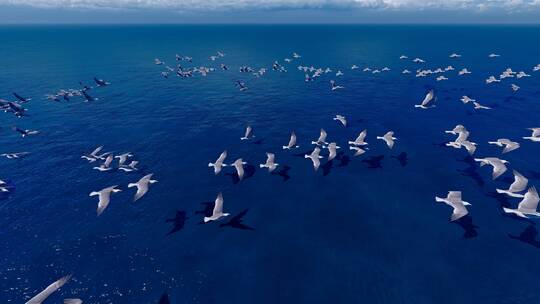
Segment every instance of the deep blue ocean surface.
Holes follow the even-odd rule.
[[[454,138],[443,132],[463,123],[478,146],[475,157],[500,157],[510,161],[510,166],[528,177],[531,185],[540,185],[540,144],[520,139],[531,134],[524,128],[540,127],[540,73],[531,70],[540,60],[540,27],[495,26],[29,26],[0,28],[0,98],[13,100],[12,91],[33,99],[25,105],[29,115],[21,118],[1,112],[0,153],[32,152],[22,159],[0,158],[0,177],[16,187],[0,201],[0,303],[22,303],[60,277],[72,273],[74,278],[44,303],[61,303],[63,298],[76,297],[87,303],[156,303],[163,292],[168,292],[172,303],[441,303],[539,303],[540,237],[536,239],[537,220],[520,220],[503,214],[501,205],[515,206],[518,200],[494,196],[495,188],[505,188],[512,180],[511,170],[493,182],[489,166],[479,168],[464,151],[440,145]],[[80,156],[100,145],[116,154],[130,151],[139,162],[139,172],[98,171]],[[329,164],[324,159],[317,173],[302,153],[311,151],[322,127],[344,154]],[[192,78],[160,77],[164,67],[153,64],[156,57],[175,67],[175,54],[193,57],[193,62],[180,61],[182,67],[214,67],[205,78],[196,72]],[[44,98],[62,89],[80,89],[80,81],[91,86],[94,75],[113,84],[88,91],[97,101],[87,103],[78,97],[57,103]],[[226,148],[229,163],[240,157],[250,164],[248,177],[236,184],[230,166],[216,177],[208,165]],[[471,215],[458,224],[448,221],[452,208],[434,201],[435,195],[444,196],[448,190],[461,190]],[[232,215],[219,222],[201,224],[205,208],[223,191],[225,211]],[[109,206],[101,216],[96,216],[97,199],[88,193],[116,184],[124,191],[113,195]],[[142,199],[133,204],[134,190],[126,185],[151,172],[158,181]],[[355,158],[346,144],[367,128],[368,153]],[[449,80],[436,82],[434,77],[414,77],[416,68],[433,69],[452,65],[457,69],[444,74]],[[485,79],[508,68],[532,75],[485,85]],[[501,149],[486,142],[506,137],[522,143],[520,149],[501,156]],[[298,65],[330,68],[334,71],[307,83]],[[266,160],[265,152],[275,152],[280,174],[270,174],[257,166]],[[428,110],[414,109],[430,88],[435,89],[438,106]],[[374,137],[393,129],[398,140],[392,151]],[[494,109],[478,111],[458,100],[465,94]],[[176,212],[185,211],[187,219],[183,228],[169,235]],[[241,221],[252,230],[219,225],[245,211]],[[261,78],[237,70],[243,65],[269,69]],[[293,129],[298,136],[299,150],[283,151]],[[10,129],[14,126],[41,132],[24,138]],[[253,126],[255,140],[239,141],[247,125]],[[331,118],[338,114],[346,115],[350,125],[345,129]],[[364,67],[380,68],[387,66],[392,70],[378,74],[363,72]],[[271,70],[275,59],[288,69],[287,74]],[[346,89],[330,91],[331,78]],[[227,55],[214,61],[207,59],[219,50]],[[249,88],[241,92],[234,84],[241,79]],[[473,73],[457,77],[457,70],[466,67]],[[303,56],[286,64],[294,51]],[[401,153],[408,155],[406,163],[394,158]],[[514,83],[522,88],[514,94],[509,84]],[[411,62],[414,57],[425,59],[424,65]],[[487,58],[490,53],[501,54],[500,58]],[[229,67],[228,72],[220,69],[221,62]],[[463,57],[448,58],[454,51]],[[403,76],[403,68],[414,72]],[[404,53],[410,60],[398,59]]]

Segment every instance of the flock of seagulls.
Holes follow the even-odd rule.
[[[520,200],[514,208],[503,207],[503,212],[526,218],[532,216],[540,216],[537,210],[540,199],[536,188],[532,186],[528,187],[528,180],[524,175],[513,169],[514,182],[506,189],[496,189],[497,193]],[[182,78],[189,78],[198,75],[205,77],[218,70],[227,71],[232,68],[223,62],[226,54],[220,50],[208,57],[209,62],[219,62],[219,67],[210,66],[188,67],[193,61],[192,57],[175,54],[175,65],[168,65],[162,59],[154,58],[154,64],[165,68],[160,73],[163,78],[168,78],[172,75]],[[80,157],[94,165],[93,169],[104,173],[121,170],[125,173],[139,172],[138,162],[130,151],[116,155],[112,152],[103,152],[103,145]],[[304,158],[310,161],[315,171],[319,169],[324,158],[330,161],[336,158],[341,147],[337,142],[329,142],[327,132],[321,128],[318,139],[309,142],[314,149],[308,154],[303,154]],[[110,82],[94,77],[95,87],[86,86],[81,81],[79,89],[61,89],[55,93],[46,95],[47,100],[59,102],[78,97],[87,102],[99,100],[89,94],[95,88],[109,86]],[[444,203],[453,209],[450,220],[457,221],[469,214],[468,208],[472,204],[462,199],[462,191],[448,191],[446,197],[435,196],[435,201]],[[282,63],[274,61],[270,68],[243,66],[238,67],[239,73],[258,78],[264,76],[269,70],[279,73],[288,73],[287,65],[300,60],[301,56],[294,51],[291,57],[283,58]],[[454,140],[447,142],[446,146],[457,149],[464,148],[470,156],[475,154],[479,145],[469,139],[471,133],[462,125],[458,125],[445,133],[457,136]],[[226,163],[228,152],[224,150],[214,162],[208,163],[208,167],[213,169],[214,175],[220,174],[224,168],[231,167],[240,182],[244,179],[247,162],[240,158],[231,163]],[[14,93],[12,101],[0,99],[0,109],[19,118],[28,115],[24,105],[33,99]],[[304,82],[312,82],[325,75],[332,75],[336,78],[341,77],[345,74],[344,69],[340,69],[335,72],[330,68],[298,65],[297,69],[304,74]],[[107,209],[114,194],[123,191],[119,185],[112,185],[97,191],[91,191],[89,196],[98,198],[96,213],[98,217]],[[151,185],[158,182],[152,173],[148,173],[136,181],[128,184],[125,190],[135,188],[133,202],[138,201],[147,194]],[[473,158],[482,166],[490,166],[492,170],[492,179],[497,179],[508,171],[509,161],[496,157]],[[69,281],[72,275],[68,275],[57,280],[26,302],[26,304],[40,304]],[[416,69],[416,77],[433,77],[437,81],[447,81],[455,68],[451,65],[434,69],[420,68]],[[224,200],[223,195],[220,191],[214,202],[212,212],[202,217],[203,224],[222,220],[231,214],[224,212]],[[368,152],[367,129],[360,131],[355,139],[350,140],[346,143],[356,158]],[[486,84],[499,83],[506,79],[518,79],[531,76],[524,71],[516,72],[507,67],[498,77],[491,75],[485,80]],[[498,138],[486,144],[502,147],[501,154],[509,153],[520,148],[520,142],[506,138]],[[419,104],[414,104],[415,108],[428,111],[436,106],[437,99],[435,90],[430,89]],[[266,160],[258,166],[272,174],[280,165],[276,160],[276,153],[266,152]],[[383,142],[388,149],[393,149],[398,139],[393,130],[374,138]],[[361,68],[354,63],[349,70],[360,70],[367,73],[376,74],[392,71],[389,67],[369,67]],[[291,151],[299,148],[297,134],[293,131],[287,144],[282,146],[282,150]],[[472,104],[476,110],[490,110],[467,95],[461,97],[462,104]],[[532,134],[521,138],[533,142],[540,142],[540,127],[528,129]],[[12,129],[23,137],[37,135],[40,131],[20,128],[13,125]],[[241,142],[254,140],[254,136],[252,126],[248,126],[240,138]],[[349,127],[346,116],[338,114],[331,118],[345,128]],[[0,155],[9,159],[22,158],[30,152],[2,153]],[[347,88],[337,83],[335,79],[330,79],[330,91],[339,91]],[[234,84],[241,92],[248,90],[247,82],[235,79]],[[0,180],[0,192],[10,192],[12,187],[8,182]],[[75,298],[64,299],[64,304],[82,304],[83,300]],[[469,69],[463,68],[456,72],[458,76],[465,76],[472,73]],[[417,57],[410,61],[419,65],[425,64],[426,60]],[[511,83],[510,87],[514,93],[521,89],[518,85]],[[453,52],[448,57],[457,60],[463,56]],[[414,74],[410,69],[404,69],[401,74]],[[533,72],[540,71],[540,63],[532,68]],[[494,59],[501,56],[497,54],[488,54],[489,58]],[[401,55],[399,60],[409,60],[409,56]]]

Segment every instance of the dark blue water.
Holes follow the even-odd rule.
[[[486,143],[502,137],[520,141],[523,147],[502,157],[538,186],[540,177],[540,144],[519,140],[530,133],[524,128],[540,126],[540,75],[531,68],[540,62],[540,27],[408,26],[224,26],[64,27],[0,27],[0,98],[10,99],[12,91],[34,98],[26,105],[29,116],[20,118],[1,112],[0,153],[31,151],[23,160],[0,158],[0,178],[13,182],[16,190],[0,201],[0,298],[2,303],[22,303],[61,276],[72,273],[74,278],[45,303],[59,303],[65,297],[79,297],[87,303],[155,303],[166,290],[174,303],[536,303],[538,298],[537,275],[540,271],[540,239],[535,239],[536,220],[529,222],[502,215],[501,204],[515,205],[517,201],[494,198],[493,192],[512,181],[510,173],[492,182],[489,167],[479,168],[466,159],[466,152],[438,145],[451,139],[444,131],[463,123],[479,145],[475,157],[500,156],[500,149]],[[79,157],[101,144],[114,153],[133,152],[142,169],[137,173],[99,172]],[[322,126],[345,154],[314,172],[309,160],[294,155],[308,151]],[[225,211],[236,215],[246,210],[242,222],[255,230],[221,227],[219,222],[200,225],[206,202],[212,202],[221,190],[225,200]],[[207,76],[161,78],[162,66],[153,65],[157,57],[172,65],[176,53],[194,57],[192,65],[218,68]],[[79,80],[91,85],[94,75],[112,82],[111,86],[90,90],[100,100],[86,104],[80,98],[58,103],[45,100],[43,95],[63,89],[79,88]],[[230,162],[241,157],[256,168],[252,176],[235,185],[229,167],[216,177],[206,165],[227,148]],[[469,218],[458,224],[449,222],[450,208],[433,200],[451,190],[462,190],[464,199],[472,204]],[[311,83],[304,82],[304,74],[295,68],[298,64],[344,70],[345,75],[336,79],[346,89],[331,92],[328,81],[336,78],[329,73]],[[113,195],[109,208],[96,218],[96,199],[87,194],[116,183],[125,191]],[[433,77],[421,78],[401,74],[401,69],[444,68],[451,63],[457,70],[446,74],[448,81],[436,82]],[[132,203],[133,190],[125,186],[150,172],[159,180],[140,201]],[[355,159],[345,145],[363,129],[368,129],[369,152]],[[533,76],[489,85],[483,82],[489,75],[499,75],[507,66]],[[274,152],[278,163],[291,169],[280,175],[272,175],[257,166],[265,160],[265,152]],[[431,87],[437,91],[438,107],[424,111],[414,107]],[[271,71],[272,61],[290,57],[295,51],[303,57],[287,65],[288,74]],[[185,211],[188,218],[183,229],[167,236],[173,225],[164,221],[175,216],[176,211]],[[393,129],[398,140],[392,152],[374,137]],[[465,94],[494,109],[478,112],[458,100]],[[241,64],[270,70],[261,78],[237,72]],[[295,129],[301,146],[297,151],[281,151]],[[11,130],[11,125],[42,131],[39,135],[23,138]],[[257,139],[248,143],[239,141],[247,124],[252,125]],[[348,116],[350,126],[345,129],[331,119],[336,113]],[[427,60],[424,66],[397,59],[402,54]],[[377,75],[361,72],[365,66],[393,69]],[[250,89],[241,93],[233,84],[240,78]],[[214,62],[207,60],[220,49],[227,56]],[[403,165],[393,156],[406,152],[408,162]],[[455,75],[464,66],[474,73],[465,77]],[[526,242],[513,238],[528,230]],[[511,82],[522,87],[516,94],[510,90]],[[460,59],[447,58],[454,51],[463,55]],[[226,63],[231,70],[219,71],[219,63]],[[486,58],[491,52],[502,54],[498,59]],[[350,71],[350,65],[357,64],[361,69]]]

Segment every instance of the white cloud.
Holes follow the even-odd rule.
[[[501,9],[510,11],[517,10],[524,10],[534,8],[540,8],[540,0],[205,0],[77,0],[0,0],[0,5],[29,6],[43,8],[103,9],[166,9],[182,11],[233,10],[260,9],[290,9],[313,8],[353,8],[376,9],[404,10],[427,9],[439,9],[454,10],[458,9],[475,10]]]

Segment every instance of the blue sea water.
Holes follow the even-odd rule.
[[[28,151],[32,153],[19,160],[0,158],[0,178],[12,182],[16,189],[0,201],[0,303],[22,303],[60,277],[72,273],[74,278],[44,303],[60,303],[64,297],[79,297],[86,303],[156,303],[164,291],[174,303],[538,303],[537,277],[540,272],[540,238],[534,238],[538,220],[527,221],[504,215],[500,206],[518,202],[494,196],[495,188],[507,187],[512,180],[511,171],[492,182],[490,168],[475,165],[464,151],[439,145],[453,138],[443,132],[463,123],[471,133],[471,139],[479,144],[475,157],[502,157],[538,187],[540,179],[540,144],[520,140],[531,133],[524,128],[540,127],[540,73],[531,70],[540,60],[539,26],[258,26],[0,26],[0,98],[10,99],[13,91],[34,99],[25,105],[30,116],[19,118],[1,112],[0,153]],[[142,169],[136,173],[101,172],[79,157],[100,145],[116,153],[133,152]],[[338,142],[344,155],[314,172],[310,161],[298,155],[311,150],[321,127],[327,131],[329,140]],[[252,231],[219,226],[229,220],[201,225],[204,207],[223,191],[225,211],[235,215],[247,210],[242,220]],[[162,78],[154,57],[173,65],[175,53],[193,57],[193,62],[182,65],[216,67],[206,76]],[[91,85],[94,75],[112,82],[110,86],[91,89],[90,94],[100,100],[87,104],[77,97],[68,102],[50,102],[43,97],[60,89],[79,88],[79,80]],[[235,184],[230,167],[215,177],[208,165],[226,148],[229,162],[241,157],[256,169],[247,179]],[[462,190],[464,200],[471,202],[470,216],[457,223],[449,223],[450,207],[434,202],[434,195],[445,196],[448,190]],[[446,73],[448,82],[400,74],[403,69],[447,67],[453,65],[456,71]],[[113,195],[109,206],[101,216],[96,216],[97,199],[88,193],[116,184],[124,191]],[[151,172],[158,181],[140,201],[132,202],[134,191],[126,185]],[[325,75],[307,84],[297,64],[344,71],[344,76]],[[367,128],[370,151],[355,158],[345,144]],[[486,86],[484,79],[509,67],[532,75]],[[521,149],[500,156],[500,149],[486,143],[501,137],[520,141]],[[426,111],[413,108],[431,87],[436,90],[438,106]],[[271,174],[257,167],[266,159],[265,152],[275,152],[282,174]],[[294,51],[303,57],[286,65],[288,73],[271,71],[272,61],[291,57]],[[494,109],[478,112],[458,100],[465,94]],[[188,217],[182,230],[168,235],[177,211],[184,211]],[[397,140],[393,151],[374,138],[394,129]],[[242,65],[269,69],[263,78],[237,72]],[[301,147],[295,151],[282,151],[294,129]],[[14,126],[42,131],[38,135],[22,138],[10,128]],[[249,124],[257,138],[248,142],[239,140]],[[361,72],[365,66],[379,69],[387,65],[392,71],[376,74]],[[399,59],[401,54],[425,59],[423,66]],[[350,121],[346,129],[331,119],[341,113]],[[328,81],[333,78],[346,89],[332,92]],[[243,80],[250,89],[241,93],[233,82]],[[227,56],[214,62],[207,58],[222,50]],[[467,66],[472,75],[457,77],[457,70]],[[406,165],[393,157],[406,152]],[[522,88],[514,94],[509,84],[516,83]],[[457,60],[448,57],[453,51],[463,55]],[[230,71],[219,70],[219,63],[228,64]],[[502,55],[489,60],[489,53]]]

